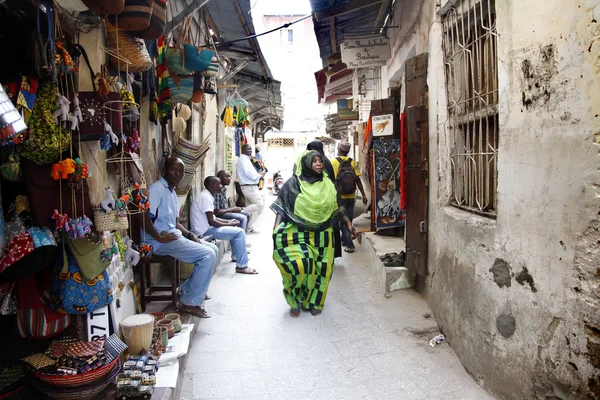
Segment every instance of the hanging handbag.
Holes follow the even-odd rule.
[[[166,16],[167,0],[153,0],[154,3],[153,6],[149,25],[146,29],[137,31],[129,31],[132,36],[146,40],[155,40],[164,34],[166,23]]]
[[[203,90],[205,94],[217,94],[217,87],[216,78],[214,77],[210,77],[206,76],[204,79],[204,86]]]
[[[72,239],[66,240],[70,252],[83,276],[87,280],[92,280],[102,274],[110,264],[110,260],[103,261],[101,255],[104,249],[103,243],[96,244],[85,238],[82,239]]]
[[[201,73],[195,73],[194,76],[193,90],[193,94],[191,100],[194,103],[200,103],[202,100],[204,96],[203,83],[204,85],[203,78],[200,74]]]
[[[58,159],[60,154],[67,149],[71,141],[71,131],[68,129],[63,129],[61,124],[57,124],[54,114],[58,97],[58,90],[55,82],[47,81],[41,83],[39,87],[37,97],[29,123],[30,133],[27,137],[21,151],[21,155],[39,165],[52,163]]]
[[[22,338],[45,339],[55,336],[63,332],[70,325],[70,316],[58,313],[42,302],[35,275],[31,276],[17,282],[17,323],[19,332]]]
[[[116,25],[118,24],[119,28],[129,31],[140,31],[148,28],[149,27],[154,5],[154,0],[126,0],[122,12],[117,15],[112,15],[108,17],[111,24]]]
[[[110,60],[111,65],[122,71],[135,72],[143,72],[151,68],[153,64],[143,39],[137,38],[130,35],[120,27],[118,29],[113,25],[107,22],[106,26],[108,43],[110,52],[130,61],[129,64],[111,55]]]
[[[104,126],[103,121],[106,120],[113,130],[113,132],[118,134],[123,132],[122,115],[122,105],[120,101],[120,93],[116,92],[109,92],[106,98],[97,92],[95,81],[96,75],[93,70],[85,49],[80,45],[76,45],[88,68],[91,76],[93,91],[89,92],[79,92],[78,97],[82,114],[82,120],[79,124],[79,136],[81,141],[95,141],[100,139],[104,134]],[[108,102],[110,110],[103,106]]]
[[[85,5],[89,8],[89,10],[97,14],[104,15],[120,14],[123,11],[125,0],[82,0]]]
[[[94,227],[97,232],[102,232],[107,231],[111,232],[117,230],[127,230],[129,227],[128,217],[126,212],[121,212],[113,210],[106,212],[101,208],[95,208],[94,211]]]
[[[21,158],[19,153],[16,148],[13,146],[0,149],[0,154],[5,152],[1,150],[5,150],[7,155],[1,159],[5,160],[0,164],[0,174],[2,177],[4,179],[11,182],[21,182],[23,179],[23,175],[21,165]]]
[[[172,103],[184,103],[188,102],[191,98],[193,94],[194,76],[180,76],[176,75],[168,78],[168,82],[171,99]]]
[[[67,246],[63,243],[62,250],[58,252],[52,285],[51,306],[54,310],[60,313],[71,314],[86,314],[110,304],[113,300],[112,291],[107,270],[90,280],[86,280],[82,274],[71,252]]]
[[[208,77],[215,77],[217,76],[219,71],[220,65],[216,56],[213,56],[210,63],[206,69],[206,70],[202,72],[203,76]]]
[[[203,49],[192,44],[184,44],[184,53],[185,67],[190,70],[197,72],[201,72],[207,70],[211,64],[214,55],[214,51]]]

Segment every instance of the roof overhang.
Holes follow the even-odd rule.
[[[346,68],[345,64],[339,62],[331,66],[315,72],[315,78],[318,90],[318,102],[329,104],[334,102],[340,98],[346,98],[352,95],[352,82],[353,70]]]

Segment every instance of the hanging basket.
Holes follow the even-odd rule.
[[[97,14],[104,15],[118,14],[122,12],[124,5],[125,0],[82,0],[85,5],[89,8],[89,10]]]
[[[143,39],[133,37],[122,29],[117,29],[113,24],[106,23],[108,43],[110,52],[118,55],[125,59],[129,60],[130,64],[120,61],[115,57],[111,55],[110,60],[112,65],[123,71],[127,70],[130,72],[143,72],[151,68],[153,64]]]

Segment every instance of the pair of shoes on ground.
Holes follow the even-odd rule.
[[[306,312],[310,312],[312,316],[317,316],[321,314],[322,312],[323,311],[315,308],[311,309],[306,308],[303,306],[300,307],[292,308],[290,310],[290,315],[295,318],[300,316],[300,312],[301,310]]]

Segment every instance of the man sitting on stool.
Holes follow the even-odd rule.
[[[209,176],[204,181],[204,185],[205,189],[201,191],[192,205],[191,212],[191,226],[193,231],[201,235],[209,235],[217,239],[231,241],[232,254],[236,262],[235,272],[245,274],[258,274],[256,270],[248,267],[248,259],[246,247],[246,235],[244,230],[238,226],[239,222],[236,220],[228,220],[219,218],[214,216],[214,199],[213,195],[220,192],[222,187],[220,179],[213,176]]]
[[[145,220],[143,225],[142,240],[153,246],[153,253],[159,256],[170,256],[187,263],[195,264],[191,275],[181,286],[177,310],[191,314],[200,318],[210,317],[202,306],[218,259],[218,248],[212,244],[202,241],[193,233],[177,222],[178,210],[178,201],[175,188],[180,182],[184,174],[184,164],[182,160],[176,157],[170,157],[165,160],[164,177],[152,184],[149,189],[150,210],[144,213]]]
[[[231,175],[228,171],[222,170],[217,173],[217,176],[220,180],[222,187],[221,191],[215,194],[214,195],[215,206],[214,215],[222,219],[239,221],[239,227],[248,232],[248,225],[251,215],[250,213],[240,207],[229,207],[229,204],[227,196],[227,187],[231,182]]]

